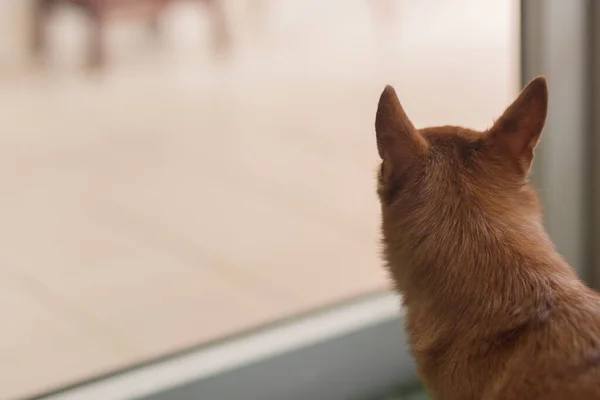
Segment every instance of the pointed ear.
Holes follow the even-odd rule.
[[[427,145],[425,141],[413,125],[406,115],[399,101],[395,91],[392,87],[388,85],[381,94],[377,110],[375,126],[378,151],[380,156],[385,163],[389,163],[395,168],[410,164],[414,159],[426,151]]]
[[[517,161],[525,174],[529,171],[533,157],[533,152],[541,135],[545,122],[548,103],[548,92],[546,79],[540,76],[532,80],[521,92],[518,97],[505,111],[489,131],[491,141],[504,153]]]

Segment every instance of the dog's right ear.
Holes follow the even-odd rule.
[[[521,92],[517,98],[505,111],[489,131],[489,140],[502,151],[504,155],[514,160],[525,175],[529,172],[533,158],[533,153],[541,135],[545,123],[548,105],[548,91],[546,79],[541,76],[532,80]]]
[[[378,152],[386,167],[390,167],[394,170],[403,169],[408,166],[419,156],[425,153],[427,147],[427,143],[413,125],[405,113],[399,101],[395,91],[389,84],[385,88],[380,97],[377,110],[375,126]]]

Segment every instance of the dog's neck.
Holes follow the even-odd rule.
[[[517,309],[523,310],[525,304],[539,302],[544,303],[556,287],[571,281],[578,282],[573,272],[556,251],[541,223],[524,215],[503,215],[501,223],[490,218],[474,218],[462,224],[451,223],[438,218],[440,226],[404,254],[410,254],[409,258],[400,260],[405,274],[401,279],[405,281],[401,289],[407,307],[417,307],[423,305],[437,310],[444,315],[453,317],[458,313],[464,318],[471,317],[479,322],[505,316],[511,321]]]
[[[410,250],[399,254],[410,254],[409,258],[389,259],[391,271],[403,271],[401,290],[407,311],[407,326],[412,348],[424,378],[434,385],[442,368],[455,371],[458,377],[445,383],[464,384],[461,380],[468,379],[474,368],[488,368],[491,374],[498,373],[493,363],[502,364],[502,360],[495,357],[494,352],[519,335],[551,318],[554,309],[561,299],[578,290],[581,285],[570,268],[557,253],[542,226],[536,219],[521,215],[503,215],[502,223],[487,218],[474,218],[472,222],[454,226],[456,231],[447,228],[443,220],[438,228]],[[461,367],[445,365],[446,358],[455,361],[457,352],[469,359]],[[394,262],[402,262],[404,268],[395,268]]]

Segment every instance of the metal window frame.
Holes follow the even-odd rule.
[[[589,268],[587,275],[589,284],[596,289],[600,289],[600,165],[600,143],[600,80],[596,75],[596,71],[600,71],[600,4],[596,1],[588,0],[588,16],[587,25],[589,57],[588,75],[587,79],[589,92],[587,97],[588,103],[587,109],[589,120],[587,156],[588,164],[587,174],[588,194],[587,208],[588,218],[588,226],[586,230],[587,238],[587,253]]]
[[[270,326],[248,334],[200,347],[171,357],[77,385],[34,397],[41,400],[180,400],[217,399],[238,400],[259,399],[263,400],[298,399],[362,399],[369,398],[402,384],[412,385],[417,380],[415,366],[407,348],[399,296],[388,291],[373,294]]]
[[[599,6],[592,0],[521,0],[521,46],[522,86],[536,75],[544,74],[548,78],[550,94],[548,118],[544,134],[536,153],[533,170],[532,181],[539,190],[544,208],[546,226],[558,250],[586,282],[593,286],[598,284],[593,273],[599,269],[597,252],[593,237],[600,237],[596,232],[600,226],[600,215],[594,211],[595,198],[600,199],[600,179],[592,179],[593,173],[600,165],[591,155],[593,151],[600,150],[600,143],[594,143],[594,131],[598,129],[600,119],[592,116],[594,91],[589,83],[598,54],[593,47],[593,18]]]

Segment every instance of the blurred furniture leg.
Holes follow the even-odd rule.
[[[106,21],[107,12],[105,0],[89,0],[87,5],[83,6],[87,8],[87,13],[89,17],[90,25],[89,38],[88,59],[87,63],[89,68],[98,69],[104,66],[106,59],[105,54],[104,37],[103,32]]]
[[[48,40],[47,35],[47,25],[50,14],[53,8],[61,1],[74,4],[81,7],[89,19],[90,23],[89,43],[87,59],[87,63],[90,67],[97,68],[103,66],[105,60],[105,56],[103,38],[103,30],[105,22],[106,12],[106,6],[111,4],[111,0],[35,0],[33,7],[33,22],[32,51],[34,56],[39,57],[45,57],[47,53]]]
[[[230,45],[230,34],[227,23],[225,7],[222,0],[199,0],[207,6],[212,18],[212,34],[213,44],[215,51],[220,52],[228,50]]]
[[[36,0],[33,4],[33,16],[32,21],[33,25],[32,42],[32,48],[31,48],[33,56],[38,60],[44,57],[47,44],[46,33],[46,24],[49,13],[57,0]]]
[[[157,39],[160,34],[160,20],[165,9],[167,4],[167,0],[160,0],[154,9],[150,18],[149,25],[150,30]]]

